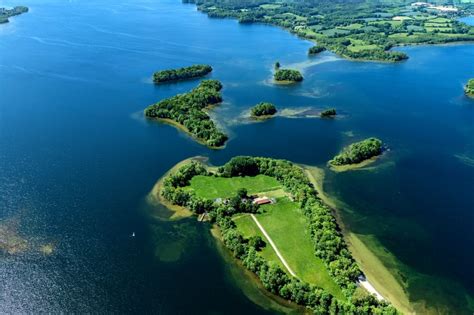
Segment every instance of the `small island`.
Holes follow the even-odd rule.
[[[311,55],[315,55],[320,53],[326,50],[326,48],[322,46],[314,46],[310,48],[309,47],[308,54]]]
[[[337,113],[336,114],[336,110],[332,108],[333,109],[328,109],[321,112],[320,115],[321,118],[331,118],[335,117]]]
[[[472,79],[470,79],[465,86],[465,94],[470,97],[473,98],[474,98],[474,78]]]
[[[260,102],[251,109],[251,116],[255,118],[263,119],[272,117],[277,111],[276,107],[271,103],[265,102]]]
[[[329,164],[333,170],[338,171],[343,171],[351,169],[358,168],[365,166],[370,163],[374,161],[376,157],[382,153],[382,141],[376,138],[369,138],[350,145],[344,148],[340,154],[336,155],[333,159],[329,161]]]
[[[204,80],[200,82],[199,86],[187,93],[177,95],[154,104],[147,107],[144,112],[146,117],[157,119],[171,124],[188,133],[201,143],[206,145],[211,148],[217,148],[223,146],[228,138],[226,134],[219,130],[204,110],[223,101],[220,92],[222,85],[218,80]]]
[[[17,6],[11,9],[4,8],[0,8],[0,24],[9,22],[9,17],[15,16],[24,13],[28,12],[28,7],[24,6]]]
[[[167,204],[188,209],[190,214],[198,216],[198,221],[210,221],[214,226],[213,233],[241,263],[243,267],[254,273],[256,278],[266,290],[286,300],[301,305],[318,314],[378,314],[395,315],[398,311],[384,300],[379,300],[356,284],[366,280],[349,250],[331,209],[319,198],[312,182],[303,168],[288,161],[261,157],[237,156],[221,167],[210,167],[197,158],[185,160],[172,169],[151,192],[166,200]]]
[[[274,75],[274,79],[277,83],[284,84],[299,82],[303,80],[303,76],[302,75],[298,70],[290,69],[277,69]]]
[[[202,77],[208,74],[213,70],[211,66],[207,65],[192,65],[192,66],[175,69],[164,70],[153,73],[153,79],[154,83],[160,83],[173,82],[191,79],[195,78]]]

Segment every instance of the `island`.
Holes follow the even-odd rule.
[[[260,102],[251,109],[251,115],[252,117],[261,119],[264,118],[269,118],[273,116],[277,111],[276,107],[271,103],[265,102]]]
[[[378,156],[382,153],[382,141],[373,137],[351,144],[343,149],[342,152],[337,155],[331,160],[327,163],[335,170],[340,170],[340,171],[364,166],[371,162]]]
[[[472,98],[474,98],[474,79],[470,79],[465,86],[465,94],[468,96]]]
[[[198,64],[199,65],[192,65],[192,66],[175,69],[171,69],[159,71],[153,74],[153,81],[156,83],[160,83],[173,82],[191,79],[195,78],[202,77],[208,74],[213,70],[211,66]]]
[[[199,10],[214,18],[235,18],[244,23],[264,23],[281,27],[301,37],[314,42],[319,46],[327,49],[345,58],[360,60],[370,60],[392,62],[401,61],[408,58],[405,53],[391,50],[397,46],[427,44],[438,44],[474,40],[474,27],[458,21],[460,17],[474,13],[472,6],[469,2],[456,2],[456,6],[449,5],[433,4],[427,2],[379,1],[374,0],[352,1],[340,1],[336,3],[329,1],[252,1],[230,0],[226,1],[216,0],[186,0],[196,3]]]
[[[299,82],[303,80],[303,76],[301,74],[298,70],[290,69],[277,69],[274,75],[274,80],[278,83],[284,83],[282,84],[288,83],[292,83]]]
[[[314,46],[310,48],[309,47],[308,54],[311,55],[315,55],[320,53],[326,50],[326,48],[321,46]]]
[[[321,112],[320,115],[321,118],[333,118],[337,114],[335,109],[333,108],[331,109],[327,109]]]
[[[187,93],[177,95],[163,100],[146,108],[144,112],[146,117],[156,119],[173,125],[193,136],[199,142],[206,145],[211,148],[218,148],[223,146],[228,138],[227,135],[218,129],[205,110],[211,106],[219,103],[223,100],[220,92],[222,85],[218,80],[204,80],[195,88]]]
[[[9,17],[15,16],[24,13],[28,12],[28,7],[24,6],[17,6],[11,9],[4,8],[0,8],[0,24],[9,22]]]
[[[237,156],[233,158],[223,166],[217,167],[208,166],[198,159],[189,159],[180,163],[161,180],[159,189],[154,189],[153,193],[175,207],[188,209],[191,214],[198,216],[198,221],[207,221],[211,223],[216,236],[242,265],[255,274],[256,278],[266,290],[277,296],[305,307],[318,314],[397,314],[397,310],[385,301],[370,294],[359,285],[365,278],[349,250],[332,211],[319,197],[303,168],[289,161],[260,157]]]

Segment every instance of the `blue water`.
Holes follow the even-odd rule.
[[[337,174],[327,171],[325,186],[330,194],[349,205],[340,211],[352,230],[361,235],[373,235],[386,250],[394,253],[412,299],[451,313],[468,313],[466,295],[474,296],[474,253],[474,199],[474,102],[463,95],[463,84],[473,75],[474,49],[472,45],[403,48],[412,58],[401,64],[350,62],[327,53],[308,60],[305,52],[312,45],[280,29],[262,25],[239,25],[236,21],[211,19],[178,1],[97,1],[93,2],[21,1],[32,9],[0,28],[0,225],[27,242],[28,247],[14,254],[0,253],[1,312],[143,312],[151,309],[163,314],[216,313],[264,313],[263,309],[250,301],[233,280],[206,227],[191,220],[167,222],[156,219],[144,199],[158,178],[176,162],[194,155],[209,156],[213,164],[221,164],[237,154],[266,155],[322,167],[344,145],[371,135],[383,139],[392,150],[372,170]],[[196,86],[197,81],[161,86],[151,85],[150,76],[154,70],[207,62],[215,68],[211,76],[224,82],[224,103],[214,114],[232,136],[225,150],[212,151],[196,143],[172,127],[144,120],[141,112],[146,105]],[[281,109],[336,107],[343,115],[335,120],[277,118],[264,123],[248,124],[236,117],[259,101],[272,101]],[[306,80],[299,86],[275,87],[267,83],[274,61],[302,69]],[[45,254],[38,250],[45,244],[53,244],[53,253]],[[168,248],[181,248],[181,254],[170,260]],[[16,0],[5,5],[20,5]]]

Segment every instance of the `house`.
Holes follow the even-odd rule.
[[[255,204],[260,205],[269,204],[273,203],[272,200],[265,196],[263,197],[255,198],[252,203]]]

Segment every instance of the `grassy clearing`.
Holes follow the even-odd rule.
[[[238,216],[233,219],[237,226],[237,227],[244,237],[260,236],[267,244],[260,253],[266,260],[275,262],[279,265],[281,269],[286,271],[286,267],[282,263],[268,241],[253,220],[250,215],[246,214],[244,215]]]
[[[228,198],[236,195],[237,191],[242,188],[246,188],[249,194],[255,194],[260,192],[271,191],[281,189],[280,183],[275,179],[271,177],[263,175],[259,175],[254,177],[240,177],[226,178],[207,176],[196,176],[192,178],[191,183],[188,189],[193,189],[197,196],[207,199],[224,198]]]
[[[314,255],[314,250],[310,236],[306,229],[306,220],[296,203],[291,201],[287,198],[280,198],[275,205],[266,205],[261,207],[264,213],[256,215],[260,223],[265,229],[287,262],[297,275],[303,280],[321,287],[340,299],[344,299],[342,292],[330,275],[323,261],[318,258]]]

